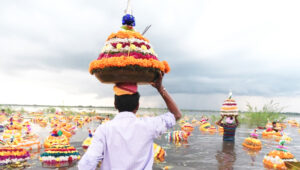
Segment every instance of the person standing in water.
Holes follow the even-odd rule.
[[[1,111],[0,115],[2,115],[6,116],[8,114],[5,113],[5,109],[1,109]]]
[[[111,169],[146,170],[152,170],[154,157],[153,152],[153,139],[158,137],[166,131],[166,130],[175,126],[177,120],[181,118],[181,112],[171,97],[162,85],[162,80],[163,76],[161,73],[158,79],[152,86],[157,90],[164,100],[168,108],[169,112],[155,117],[139,118],[135,117],[139,107],[139,99],[140,95],[137,91],[137,85],[132,83],[119,83],[114,87],[115,95],[115,107],[119,112],[114,118],[114,119],[98,127],[93,137],[92,143],[80,161],[78,165],[79,170],[94,170],[96,167],[99,161],[102,161],[101,168],[102,170]]]
[[[218,125],[224,128],[223,139],[223,141],[234,141],[235,139],[235,132],[238,125],[239,124],[238,119],[238,115],[234,116],[235,121],[234,119],[233,121],[233,116],[227,117],[226,119],[226,123],[222,123],[222,122],[225,117],[225,116],[222,115],[221,119],[216,123]]]
[[[272,130],[276,132],[279,132],[280,130],[277,126],[277,122],[275,121],[273,122],[272,123]]]

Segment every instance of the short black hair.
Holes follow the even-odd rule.
[[[125,111],[127,111],[131,112],[138,108],[140,95],[138,92],[131,95],[121,95],[119,96],[115,95],[115,105],[116,109],[120,112]]]
[[[272,124],[276,124],[275,120],[273,123],[272,121]]]

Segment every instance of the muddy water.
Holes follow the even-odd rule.
[[[183,143],[180,145],[176,145],[167,141],[164,137],[154,140],[166,150],[167,154],[163,163],[155,164],[153,168],[157,170],[167,166],[172,170],[197,170],[201,169],[208,170],[238,169],[242,170],[251,169],[264,169],[262,162],[264,156],[270,151],[276,148],[277,143],[270,140],[261,139],[263,144],[262,150],[256,153],[245,150],[242,145],[243,141],[253,129],[242,125],[236,130],[236,139],[234,143],[224,143],[222,140],[222,135],[217,133],[213,134],[204,134],[199,131],[199,127],[195,127],[195,128],[187,143]],[[293,140],[291,143],[286,145],[290,151],[294,154],[297,159],[300,159],[300,134],[297,129],[289,126],[284,130]],[[76,147],[82,155],[84,152],[81,147],[82,141],[88,136],[87,127],[97,127],[98,123],[93,123],[83,128],[79,129],[71,139],[71,145]],[[29,161],[30,167],[27,169],[44,169],[38,159],[39,153],[37,152],[35,156]],[[39,134],[42,140],[48,136],[51,129],[49,128],[42,128],[38,126],[33,126],[33,131]],[[74,166],[61,169],[77,169],[75,164]],[[179,124],[173,129],[175,130],[179,130]],[[297,120],[300,121],[300,117],[296,117]],[[260,134],[263,131],[259,131]],[[43,150],[39,151],[43,153]]]

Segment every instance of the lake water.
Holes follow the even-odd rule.
[[[242,143],[246,137],[248,137],[251,132],[255,127],[251,128],[242,125],[237,128],[235,143],[223,143],[222,137],[219,133],[211,134],[204,134],[199,131],[199,126],[196,127],[189,138],[187,143],[179,145],[177,145],[170,143],[165,139],[164,135],[160,138],[155,140],[155,142],[164,148],[167,153],[165,158],[165,162],[159,164],[155,163],[153,169],[159,170],[166,166],[167,166],[172,170],[192,170],[207,169],[211,170],[236,169],[240,170],[251,169],[264,169],[262,161],[264,156],[270,151],[276,148],[277,143],[271,140],[261,139],[261,135],[258,137],[262,140],[263,146],[261,151],[257,153],[251,153],[243,148]],[[300,133],[298,133],[298,129],[293,127],[288,126],[284,132],[294,139],[291,143],[286,145],[290,151],[294,154],[296,158],[300,159]],[[88,136],[87,127],[96,128],[99,123],[93,122],[82,128],[78,129],[75,135],[70,140],[71,145],[76,147],[81,154],[85,153],[83,152],[81,145],[84,139]],[[50,133],[51,129],[50,127],[42,128],[37,125],[32,125],[33,132],[38,133],[43,141]],[[44,169],[38,159],[39,153],[36,153],[35,157],[27,162],[31,165],[27,169]],[[197,112],[188,114],[191,120]],[[300,123],[300,116],[291,118],[295,119]],[[173,130],[179,130],[181,126],[177,125]],[[77,169],[75,164],[73,167],[69,167],[66,169]],[[258,131],[261,134],[262,130]],[[40,151],[42,154],[43,150]]]
[[[242,144],[245,138],[248,137],[253,129],[242,126],[237,128],[236,135],[234,143],[224,143],[221,135],[217,133],[213,135],[201,133],[197,127],[193,130],[193,135],[189,138],[188,143],[181,146],[177,146],[167,142],[163,138],[155,141],[159,144],[166,150],[167,154],[165,163],[154,165],[154,169],[161,169],[165,166],[170,166],[174,170],[197,170],[201,169],[208,170],[226,170],[235,169],[239,170],[254,169],[256,170],[261,169],[265,169],[262,162],[265,155],[276,148],[278,142],[274,142],[273,140],[261,139],[261,134],[262,130],[259,131],[260,135],[259,139],[262,141],[262,150],[255,154],[245,150]],[[288,126],[285,132],[294,139],[291,143],[286,145],[291,152],[296,158],[300,159],[300,135],[297,128],[291,127]]]

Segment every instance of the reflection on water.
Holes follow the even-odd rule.
[[[234,162],[236,161],[236,154],[234,148],[236,143],[228,141],[223,141],[222,146],[222,151],[217,151],[216,158],[218,162],[218,166],[219,170],[229,170],[233,169]]]
[[[256,161],[256,158],[260,151],[260,149],[258,150],[254,150],[244,147],[243,146],[243,150],[250,156],[251,160],[251,166],[254,166]]]

